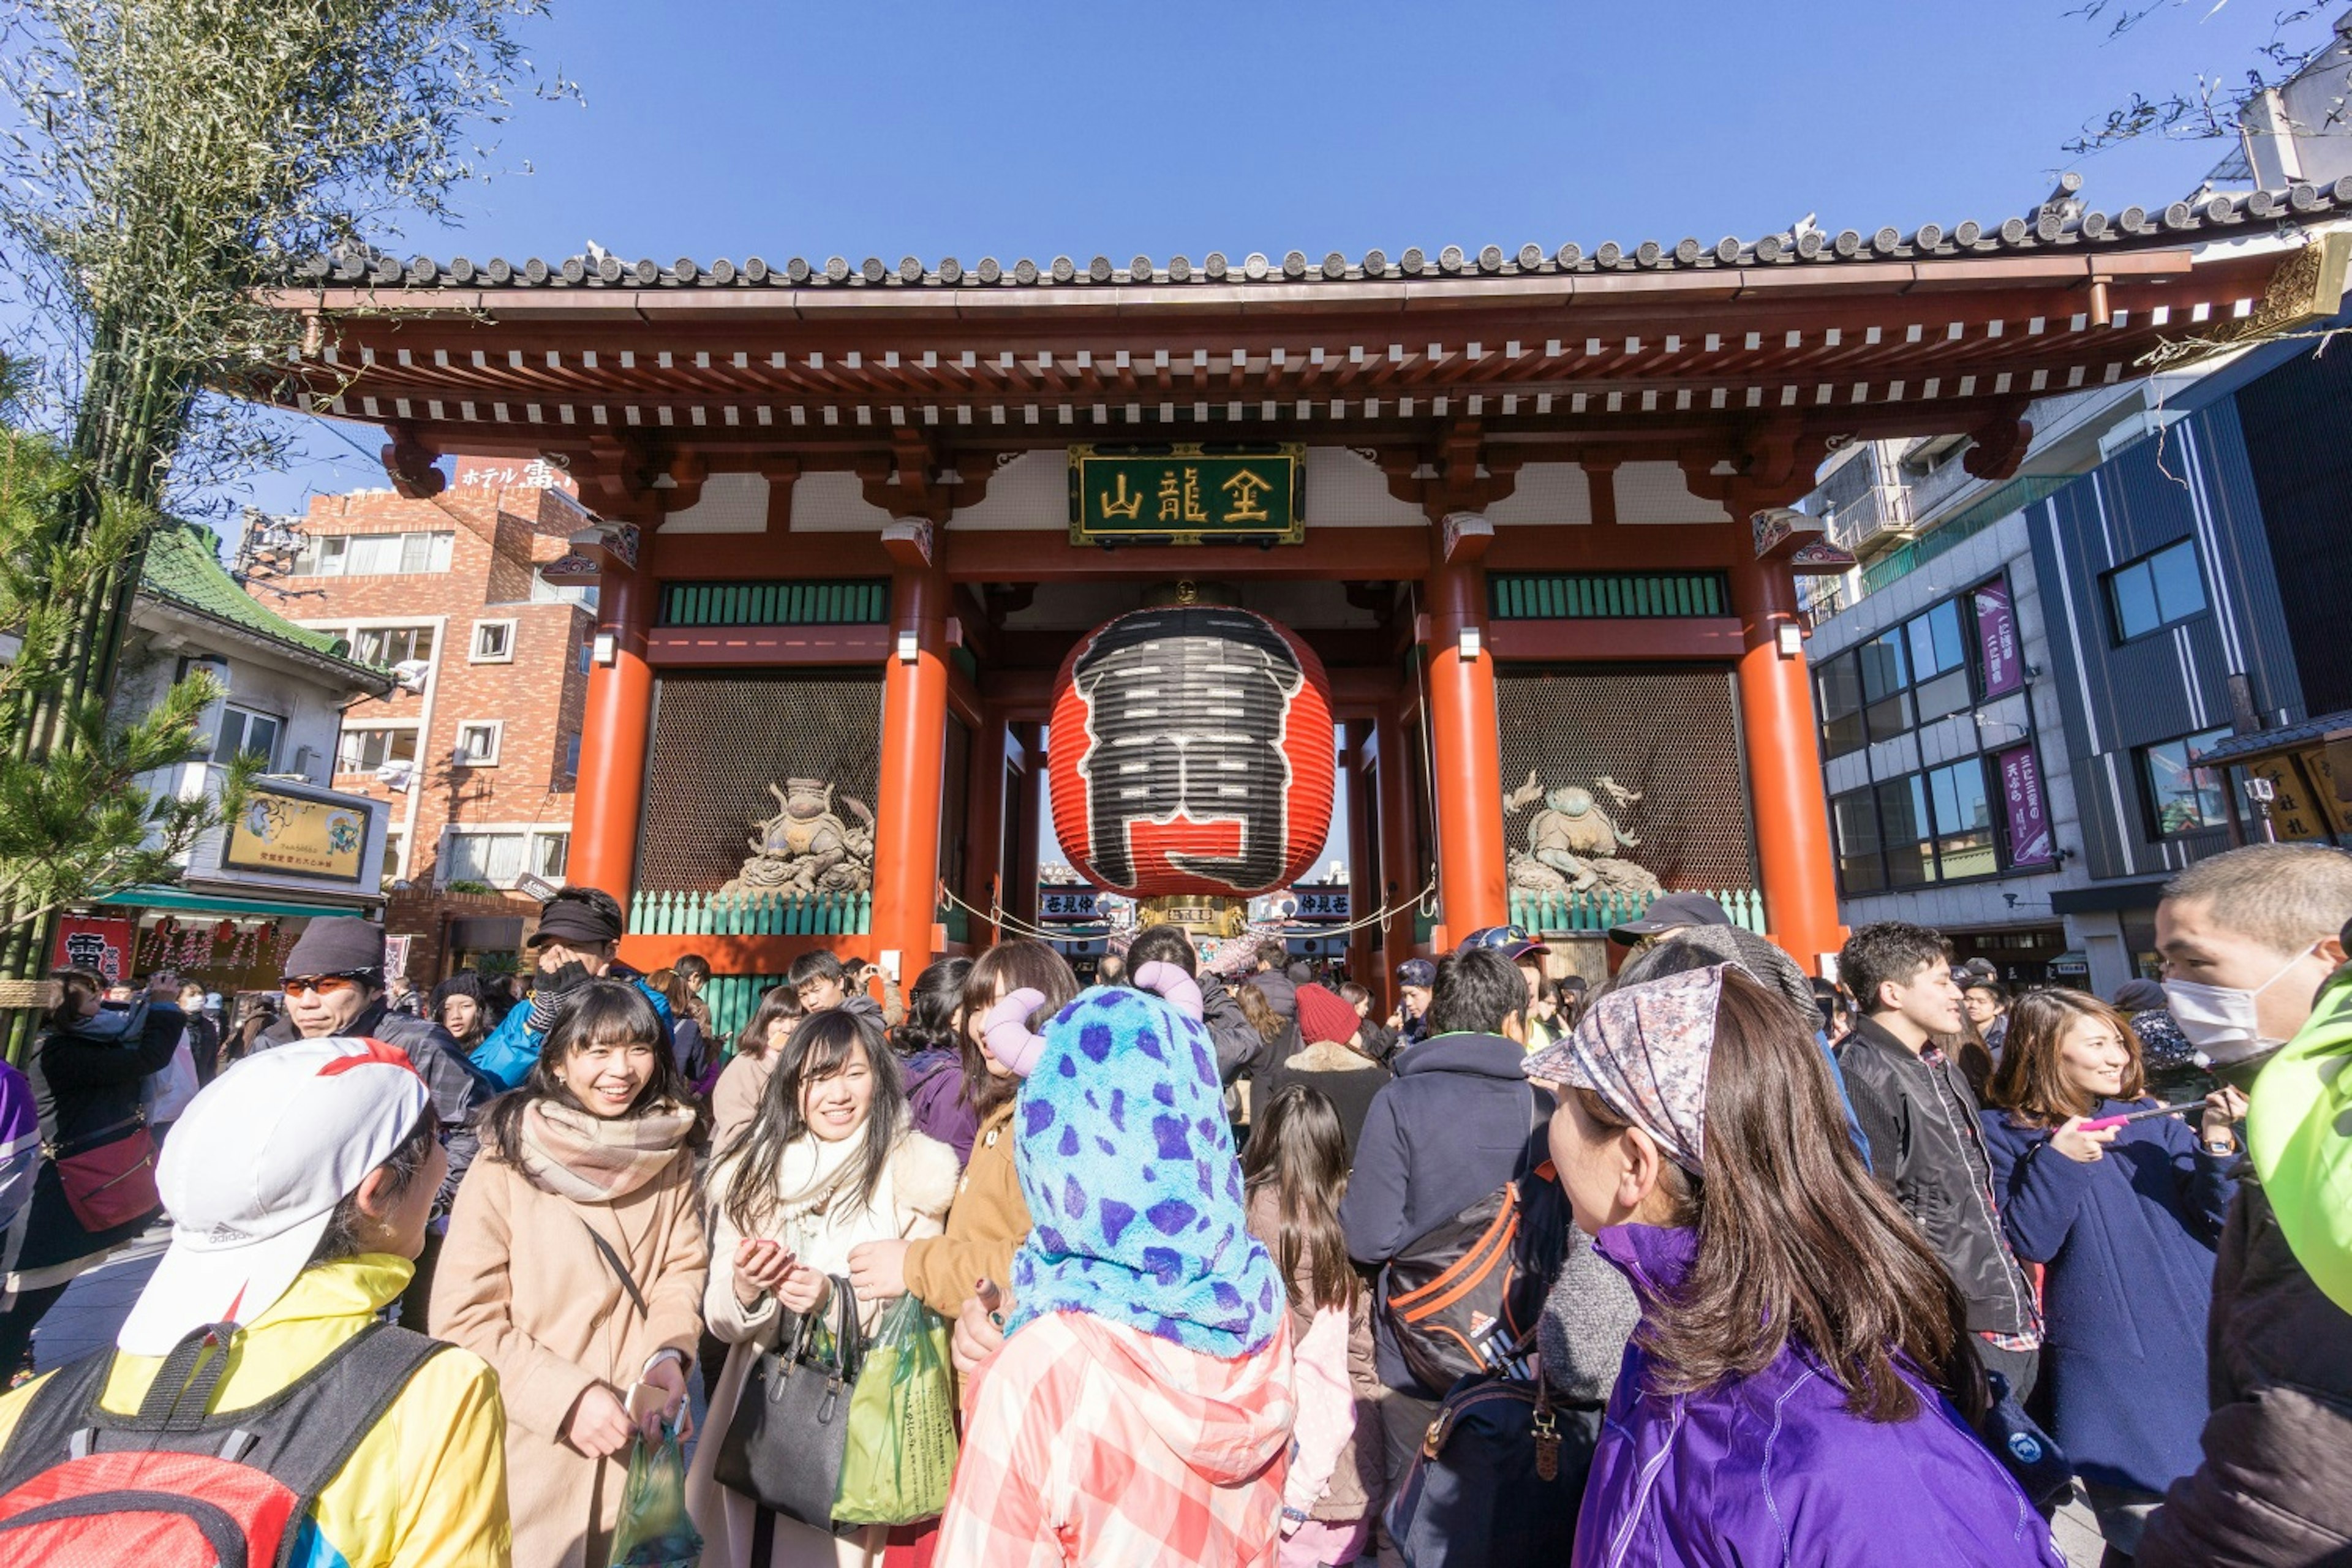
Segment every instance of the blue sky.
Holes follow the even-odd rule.
[[[1758,236],[1814,211],[1828,229],[1995,219],[2030,208],[2070,163],[2086,175],[2085,199],[2110,211],[2183,195],[2223,153],[2219,145],[2148,141],[2080,162],[2059,150],[2079,125],[2136,88],[2153,92],[2244,71],[2272,13],[2245,0],[2185,0],[2120,39],[2068,12],[2077,0],[1673,0],[1647,5],[1474,3],[1106,4],[780,5],[696,0],[558,0],[525,34],[532,57],[582,83],[585,104],[525,102],[501,134],[499,177],[461,195],[462,226],[383,237],[404,254],[562,258],[593,238],[627,258],[956,256],[960,260],[1266,253],[1562,243]],[[243,500],[298,511],[308,494],[383,483],[373,430],[311,427],[289,472],[256,477]]]

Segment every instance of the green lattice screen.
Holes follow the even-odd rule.
[[[1718,572],[1660,573],[1522,573],[1493,574],[1489,575],[1490,614],[1499,619],[1648,618],[1716,616],[1728,614],[1728,589],[1725,574]]]
[[[889,617],[890,585],[887,579],[852,580],[721,582],[671,582],[663,585],[659,624],[665,626],[776,626],[882,623]]]

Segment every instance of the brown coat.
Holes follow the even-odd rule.
[[[1010,1297],[1009,1276],[1013,1256],[1032,1227],[1032,1219],[1021,1192],[1013,1154],[1014,1140],[1011,1126],[1015,1102],[1010,1100],[982,1122],[942,1236],[912,1243],[906,1255],[903,1267],[909,1290],[951,1323],[981,1278],[992,1279]]]
[[[498,1373],[507,1414],[509,1489],[516,1568],[603,1568],[617,1518],[626,1464],[586,1458],[558,1436],[582,1394],[599,1383],[625,1394],[656,1352],[675,1348],[691,1362],[702,1331],[700,1310],[709,1260],[690,1152],[681,1148],[659,1174],[626,1195],[608,1203],[583,1204],[548,1193],[486,1150],[461,1184],[434,1280],[429,1325],[436,1335],[481,1356]],[[642,1316],[591,1238],[592,1228],[621,1255],[646,1300]]]
[[[1354,1299],[1348,1344],[1349,1371],[1355,1392],[1356,1435],[1353,1442],[1340,1452],[1324,1496],[1307,1511],[1316,1521],[1343,1523],[1363,1519],[1376,1512],[1385,1495],[1386,1458],[1379,1401],[1388,1394],[1377,1372],[1370,1321],[1371,1289],[1360,1279]],[[1271,1184],[1250,1194],[1245,1215],[1249,1230],[1278,1261],[1279,1199]],[[1313,1317],[1292,1306],[1290,1315],[1294,1349],[1312,1326]],[[1308,1284],[1303,1260],[1297,1284],[1303,1292]]]
[[[711,1092],[712,1129],[709,1147],[714,1157],[726,1152],[743,1129],[751,1125],[781,1056],[773,1047],[759,1055],[738,1054],[722,1071]]]

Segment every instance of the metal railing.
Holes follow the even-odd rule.
[[[1514,894],[1509,900],[1512,921],[1535,934],[1565,935],[1603,932],[1641,917],[1659,894],[1594,889],[1574,893]],[[1759,890],[1751,889],[1699,890],[1719,902],[1736,924],[1759,935],[1765,931],[1764,900]]]
[[[870,891],[787,894],[780,892],[738,893],[638,889],[630,901],[630,931],[639,934],[772,936],[866,934],[870,931],[873,900]]]

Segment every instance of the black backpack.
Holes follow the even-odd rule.
[[[1517,1347],[1530,1342],[1549,1286],[1565,1256],[1568,1221],[1566,1202],[1548,1161],[1518,1175],[1407,1245],[1381,1271],[1375,1311],[1384,1317],[1405,1366],[1423,1388],[1440,1390],[1507,1363]],[[1531,1138],[1544,1121],[1542,1100],[1531,1088]]]

